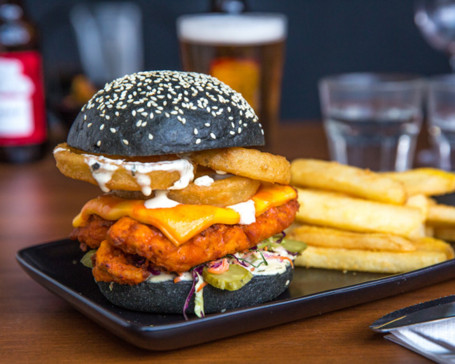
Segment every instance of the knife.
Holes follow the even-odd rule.
[[[388,331],[406,326],[413,325],[425,322],[429,322],[452,317],[455,317],[455,295],[444,297],[435,300],[429,301],[404,308],[388,314],[374,322],[370,327],[373,331],[380,332],[388,332]]]

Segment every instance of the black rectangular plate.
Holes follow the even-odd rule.
[[[136,346],[151,350],[170,350],[206,342],[309,317],[398,294],[450,279],[455,277],[455,259],[422,269],[398,275],[393,275],[353,272],[345,273],[331,270],[295,268],[294,278],[288,290],[275,300],[262,305],[216,314],[209,315],[204,318],[191,317],[186,322],[182,315],[166,315],[150,314],[130,311],[112,305],[102,296],[94,282],[91,271],[78,262],[82,255],[76,242],[67,239],[25,248],[18,252],[17,259],[22,268],[35,280],[49,290],[67,301],[78,310],[114,334]]]

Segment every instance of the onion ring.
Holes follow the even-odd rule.
[[[110,157],[107,159],[101,155],[89,154],[84,154],[84,152],[70,147],[65,143],[57,146],[54,150],[54,156],[57,162],[57,166],[61,173],[68,177],[98,185],[106,192],[113,190],[136,191],[143,191],[144,195],[150,195],[152,190],[159,189],[169,189],[182,177],[179,171],[156,170],[144,173],[140,173],[131,168],[127,170],[125,162],[129,162],[130,167],[136,164],[139,167],[148,163],[176,161],[182,159],[175,155],[171,155],[155,157],[139,157],[136,159],[116,157]],[[112,166],[114,170],[106,173],[108,178],[105,182],[95,178],[96,164],[98,164],[98,167],[104,163],[108,166]],[[93,159],[94,163],[91,167],[88,159]],[[146,175],[145,182],[140,183],[142,179]],[[192,172],[190,180],[192,180],[194,174]],[[97,157],[101,161],[96,163]],[[145,188],[149,189],[144,191]]]
[[[263,152],[258,150],[236,147],[230,148],[210,150],[192,153],[189,157],[197,163],[203,166],[211,168],[218,171],[222,171],[257,180],[268,182],[284,184],[289,184],[291,176],[290,168],[290,164],[284,157]]]
[[[184,189],[180,190],[175,190],[169,191],[168,196],[171,199],[184,204],[211,205],[213,206],[224,207],[247,201],[256,193],[260,185],[259,181],[237,176],[233,176],[224,179],[216,180],[209,186],[199,186],[193,183]]]

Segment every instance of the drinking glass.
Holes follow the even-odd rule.
[[[354,73],[327,77],[320,81],[319,86],[322,111],[331,159],[346,164],[378,171],[402,171],[411,168],[415,150],[416,140],[421,127],[422,117],[422,104],[423,82],[418,76],[397,74]]]
[[[447,170],[455,170],[455,75],[443,75],[432,78],[429,82],[427,106],[428,113],[429,133],[432,144],[436,153],[437,165],[439,168]]]
[[[452,70],[455,71],[455,0],[420,0],[416,3],[415,20],[416,24],[425,39],[432,47],[445,53],[449,56],[449,59]]]
[[[247,13],[238,14],[223,14],[213,13],[189,15],[184,15],[177,20],[177,32],[179,36],[183,68],[187,71],[194,71],[212,75],[242,94],[258,115],[265,132],[266,143],[270,147],[273,141],[272,137],[278,127],[280,96],[285,42],[287,34],[287,19],[283,14],[271,13]]]

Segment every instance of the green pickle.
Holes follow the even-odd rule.
[[[90,250],[84,254],[80,261],[83,265],[89,268],[93,268],[92,257],[96,252],[98,250],[94,249],[92,250]]]
[[[284,239],[281,244],[286,250],[292,253],[298,253],[306,249],[306,244],[300,241],[291,239]]]
[[[212,286],[216,288],[224,290],[233,291],[237,290],[241,288],[246,284],[253,278],[253,274],[248,270],[241,266],[237,264],[230,264],[229,269],[225,272],[220,274],[216,274],[208,272],[207,268],[204,268],[203,273],[203,277],[206,282]]]

